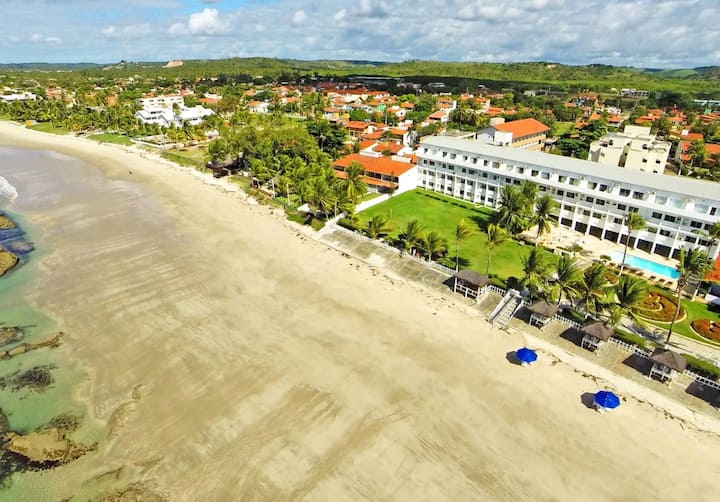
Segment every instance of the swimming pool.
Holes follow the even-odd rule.
[[[633,267],[641,269],[652,274],[660,275],[672,279],[678,279],[679,274],[675,268],[652,261],[639,257],[628,254],[626,257],[625,263],[626,267]],[[618,263],[622,263],[622,259],[623,253],[619,251],[614,251],[610,253],[610,258]]]

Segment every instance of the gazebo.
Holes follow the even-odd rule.
[[[454,281],[453,290],[454,292],[463,294],[466,297],[474,298],[477,303],[491,281],[488,277],[470,269],[465,269],[456,273],[453,277]]]
[[[531,313],[530,320],[530,325],[536,325],[541,329],[546,326],[551,319],[555,316],[559,309],[557,305],[549,303],[545,300],[541,300],[532,304],[528,309]]]
[[[614,331],[609,327],[605,325],[602,321],[596,320],[591,320],[586,322],[580,330],[580,331],[583,336],[581,343],[581,347],[593,351],[597,349],[613,335]]]
[[[668,349],[656,348],[650,358],[653,363],[649,375],[651,377],[656,377],[662,381],[670,381],[674,378],[675,374],[684,372],[687,366],[687,361],[679,354]]]

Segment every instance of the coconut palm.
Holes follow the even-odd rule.
[[[701,140],[695,140],[688,146],[687,153],[691,159],[691,166],[702,166],[706,162],[709,155],[705,143]]]
[[[621,276],[623,273],[627,252],[631,236],[633,230],[638,230],[646,227],[646,220],[641,216],[634,212],[628,212],[624,219],[624,223],[628,229],[628,234],[626,238],[621,266],[619,273]]]
[[[438,232],[433,231],[428,233],[420,243],[420,247],[430,260],[432,260],[441,255],[447,251],[447,243],[446,239],[442,238]]]
[[[555,224],[555,222],[551,216],[557,204],[551,195],[544,195],[537,199],[535,206],[535,212],[532,218],[533,224],[537,225],[537,233],[535,241],[535,246],[537,246],[542,234],[549,232],[551,229],[551,225]]]
[[[648,285],[642,279],[631,276],[620,276],[615,287],[616,304],[611,308],[611,319],[613,324],[617,325],[623,317],[627,316],[633,319],[637,323],[642,325],[646,324],[640,316],[642,309],[642,302],[646,299],[648,292]]]
[[[406,225],[403,231],[399,236],[403,244],[405,250],[410,252],[422,242],[424,227],[419,223],[417,219],[411,219]]]
[[[525,223],[525,200],[521,191],[513,185],[505,185],[502,190],[501,196],[500,207],[498,214],[497,224],[513,235],[515,235],[523,231]]]
[[[527,288],[532,296],[537,296],[543,288],[545,283],[545,279],[550,269],[546,253],[542,248],[534,247],[527,256],[522,258],[521,261],[523,268],[524,276],[521,281],[522,286]]]
[[[463,241],[470,237],[473,233],[473,228],[462,218],[458,223],[455,230],[455,241],[456,255],[455,259],[456,263],[456,271],[460,270],[459,269],[459,244]]]
[[[382,237],[388,234],[392,231],[392,227],[389,223],[389,218],[384,215],[375,215],[372,219],[367,222],[366,228],[366,232],[369,237],[373,239],[377,239]]]
[[[584,310],[591,313],[596,314],[604,310],[608,307],[607,302],[607,291],[611,286],[607,276],[608,272],[607,268],[601,263],[594,263],[583,271],[581,280],[577,286],[578,294],[577,298],[579,304],[583,306]]]
[[[310,204],[318,211],[326,215],[330,214],[332,208],[334,207],[337,200],[336,195],[330,183],[324,177],[317,177],[312,180],[310,198]]]
[[[555,270],[556,277],[554,283],[554,288],[558,295],[558,306],[561,303],[564,296],[570,299],[577,297],[579,285],[582,279],[582,274],[576,259],[569,255],[562,255],[558,261]]]
[[[537,199],[539,189],[538,184],[530,180],[526,179],[521,182],[520,187],[520,191],[524,200],[525,210],[526,213],[531,213],[534,205]]]
[[[675,313],[669,328],[665,343],[668,344],[672,335],[674,325],[679,315],[681,307],[681,296],[683,287],[692,279],[701,281],[713,267],[713,262],[706,253],[699,248],[695,248],[689,251],[681,247],[676,268],[679,275],[677,279],[676,294],[676,306]]]
[[[507,240],[509,237],[506,231],[500,226],[493,224],[489,224],[486,230],[487,236],[487,242],[486,246],[488,254],[487,259],[486,275],[489,275],[491,260],[494,249]]]
[[[368,189],[366,184],[363,180],[364,171],[362,166],[356,162],[351,162],[345,171],[346,174],[346,178],[343,183],[344,190],[348,199],[353,202],[366,193]]]

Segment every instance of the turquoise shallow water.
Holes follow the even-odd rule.
[[[86,405],[76,398],[78,385],[86,380],[86,374],[64,353],[62,346],[54,349],[45,348],[22,354],[8,360],[0,360],[0,378],[38,366],[49,366],[54,382],[42,391],[27,389],[13,390],[9,387],[0,388],[0,406],[7,417],[10,429],[20,433],[29,433],[45,427],[56,416],[68,414],[79,418],[81,426],[70,438],[77,443],[92,444],[102,441],[104,435],[102,429],[88,419]],[[35,226],[22,215],[12,211],[8,208],[0,208],[9,217],[25,232],[25,238],[33,242],[35,250],[21,256],[21,265],[0,278],[0,324],[7,326],[21,326],[25,335],[21,341],[2,347],[6,350],[22,343],[31,342],[47,337],[58,331],[58,323],[47,314],[37,309],[29,300],[30,292],[41,283],[42,261],[49,251],[43,245],[42,228]],[[10,479],[0,480],[0,500],[52,500],[55,486],[58,482],[57,471],[53,476],[53,471],[29,472],[15,473]],[[4,162],[13,158],[3,154],[0,158],[0,173]]]

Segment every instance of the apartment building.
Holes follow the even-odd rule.
[[[176,104],[181,107],[184,106],[184,98],[180,95],[166,95],[162,96],[155,96],[140,98],[136,101],[139,107],[144,110],[152,110],[160,108],[172,108]]]
[[[612,166],[599,166],[593,162],[520,149],[505,148],[457,138],[432,136],[424,139],[416,152],[418,163],[418,186],[474,203],[499,208],[502,188],[509,184],[519,185],[526,178],[538,183],[540,192],[552,195],[558,203],[557,219],[560,225],[616,243],[625,243],[628,232],[622,221],[628,212],[637,212],[647,220],[647,229],[633,232],[629,246],[667,257],[677,257],[680,248],[703,246],[713,258],[718,254],[719,244],[713,245],[700,234],[720,219],[720,184],[681,177],[649,176],[645,173]]]
[[[490,126],[477,132],[477,139],[482,142],[502,146],[509,146],[515,148],[535,150],[541,150],[547,138],[547,133],[551,130],[546,125],[532,118],[528,118],[509,122],[494,121],[498,119],[493,119]]]
[[[665,141],[658,141],[654,135],[650,133],[651,127],[627,125],[622,132],[610,133],[591,143],[589,150],[588,160],[611,166],[617,166],[639,171],[658,174],[663,174],[670,150],[670,143]]]

